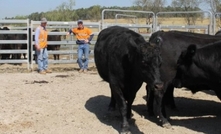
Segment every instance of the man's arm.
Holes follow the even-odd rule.
[[[93,39],[94,35],[93,32],[88,39],[89,41],[89,42]]]
[[[69,31],[69,35],[70,34],[73,32],[71,28]]]
[[[35,47],[37,48],[41,47],[39,45],[39,40],[40,28],[36,28],[35,35]]]
[[[90,29],[88,29],[88,33],[89,37],[88,40],[89,42],[93,39],[94,35]]]
[[[72,32],[75,36],[75,33],[73,29],[70,29],[67,34],[68,35],[70,35]]]

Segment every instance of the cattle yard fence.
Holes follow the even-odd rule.
[[[6,27],[10,25],[9,30],[0,30],[0,34],[8,35],[12,36],[12,35],[16,36],[20,34],[20,35],[23,34],[26,39],[24,38],[22,38],[18,40],[12,39],[14,40],[0,40],[0,45],[5,46],[6,46],[6,49],[4,49],[0,50],[0,55],[4,55],[6,54],[10,55],[17,54],[23,54],[29,57],[29,47],[28,43],[29,41],[27,37],[29,37],[29,33],[27,27],[29,27],[29,19],[25,19],[27,20],[0,20],[0,25],[1,23],[2,27]],[[27,67],[29,70],[29,59],[25,57],[22,59],[16,59],[12,58],[2,59],[1,57],[0,63],[4,63],[17,64],[27,63]],[[16,48],[14,47],[22,44],[23,46],[26,45],[24,48],[26,49],[11,49],[8,47]],[[10,57],[12,57],[11,55]]]
[[[117,25],[129,28],[141,34],[147,40],[151,36],[153,32],[160,30],[179,30],[183,31],[196,30],[204,30],[205,33],[210,34],[214,34],[215,30],[215,26],[220,28],[219,23],[221,19],[217,20],[221,15],[221,13],[217,13],[214,15],[208,11],[191,11],[185,12],[181,11],[171,12],[159,12],[155,15],[152,11],[139,11],[129,10],[107,9],[103,9],[101,16],[101,22],[90,22],[84,21],[84,26],[91,28],[95,36],[91,42],[90,49],[91,50],[90,55],[89,62],[94,62],[93,55],[94,57],[94,45],[96,42],[97,37],[100,31],[108,27]],[[9,26],[11,30],[0,31],[0,34],[23,34],[28,37],[27,39],[15,40],[0,40],[0,45],[11,45],[21,43],[26,45],[26,49],[8,49],[0,50],[0,55],[5,54],[26,54],[27,58],[19,59],[1,59],[0,63],[9,63],[16,64],[27,63],[27,68],[32,70],[35,63],[34,57],[35,53],[34,48],[34,39],[35,29],[40,25],[40,21],[31,21],[27,20],[0,20],[0,24],[4,27],[5,26]],[[51,57],[55,54],[60,54],[60,60],[53,60],[53,58],[49,58],[49,64],[57,63],[60,64],[77,63],[77,49],[76,40],[73,34],[67,37],[66,34],[70,28],[71,29],[77,26],[77,22],[75,21],[68,22],[54,21],[48,21],[47,26],[48,31],[48,35],[59,35],[63,38],[59,41],[48,41],[48,45],[61,45],[60,50],[49,50],[48,52]],[[175,14],[180,15],[185,14],[193,15],[191,14],[198,14],[198,18],[202,13],[201,17],[207,18],[207,22],[202,25],[198,24],[199,23],[189,25],[181,24],[164,24],[164,20],[159,17],[167,17]],[[115,15],[114,18],[110,18],[110,14]],[[56,29],[60,32],[50,32]],[[131,21],[126,23],[125,24],[125,20]]]
[[[214,21],[214,33],[215,33],[221,30],[221,12],[217,12],[216,14],[215,12],[213,23]]]
[[[147,40],[149,40],[148,39],[154,31],[155,23],[155,16],[154,12],[150,11],[142,11],[128,10],[110,9],[105,9],[102,11],[101,20],[101,25],[102,29],[104,29],[108,27],[117,25],[120,26],[126,27],[139,33]],[[133,22],[131,19],[131,22],[125,23],[125,21],[120,22],[120,19],[118,19],[119,14],[120,16],[136,18]],[[115,21],[111,21],[112,18],[111,18],[109,14],[115,14]]]
[[[209,11],[175,11],[171,12],[160,12],[156,13],[156,31],[159,30],[175,30],[188,31],[192,31],[207,34],[214,34],[213,25],[213,16],[211,12]],[[174,20],[173,24],[164,24],[164,19],[172,16],[177,18],[177,22],[175,21]],[[203,19],[206,18],[208,19],[206,24],[202,22],[206,21]],[[183,24],[183,23],[185,20],[187,24]],[[180,21],[181,20],[183,21]],[[204,32],[201,32],[202,31]]]

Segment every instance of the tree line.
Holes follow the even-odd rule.
[[[133,6],[127,7],[120,7],[116,6],[106,7],[102,7],[99,5],[94,5],[88,8],[84,8],[74,9],[75,4],[75,0],[69,0],[68,2],[64,2],[58,6],[54,9],[46,12],[35,12],[25,16],[19,15],[11,18],[5,17],[5,19],[27,19],[27,18],[31,20],[39,20],[43,17],[46,17],[48,21],[74,21],[80,19],[94,21],[99,21],[101,18],[101,13],[103,9],[112,9],[131,10],[135,10],[152,11],[155,13],[162,11],[196,11],[201,10],[199,7],[197,2],[200,0],[193,0],[193,3],[185,4],[181,2],[178,2],[182,0],[174,0],[170,6],[165,6],[165,0],[154,0],[151,4],[151,0],[134,0],[134,2]],[[107,18],[113,19],[115,16],[116,12],[109,12],[104,16]],[[137,17],[145,17],[144,14],[137,14]],[[182,17],[185,15],[181,14],[178,14],[174,17]],[[146,4],[146,5],[143,4],[147,3]]]
[[[68,1],[62,3],[54,9],[46,12],[35,12],[25,16],[19,15],[11,18],[5,17],[5,19],[26,19],[38,21],[39,20],[43,17],[46,17],[48,21],[75,21],[79,19],[86,20],[88,20],[96,22],[101,20],[101,12],[105,9],[115,9],[128,10],[132,10],[151,11],[155,13],[159,12],[176,11],[200,11],[200,5],[204,4],[204,6],[210,7],[212,13],[218,12],[221,11],[221,0],[172,0],[172,1],[167,7],[166,4],[166,0],[134,0],[133,2],[133,6],[127,7],[123,7],[115,6],[107,7],[98,5],[94,5],[88,8],[83,8],[75,9],[75,0],[66,0]],[[187,23],[190,24],[194,24],[195,20],[200,17],[204,17],[203,14],[197,14],[191,13],[193,14],[168,14],[164,17],[182,17],[186,18]],[[106,13],[105,14],[105,18],[112,19],[114,19],[116,14],[119,13],[123,13],[121,12],[108,12]],[[149,19],[153,16],[150,16],[152,15],[146,16],[146,14],[137,14],[136,13],[136,17],[141,18],[145,18]],[[129,13],[127,14],[134,15],[135,15],[135,13]]]

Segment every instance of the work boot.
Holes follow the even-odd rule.
[[[85,70],[82,72],[87,73],[87,69],[83,69]]]
[[[46,72],[43,70],[38,72],[40,73],[38,74],[44,74],[45,76]]]
[[[79,73],[81,73],[85,70],[81,69],[80,68]]]
[[[52,73],[52,71],[48,69],[44,71],[47,73]]]

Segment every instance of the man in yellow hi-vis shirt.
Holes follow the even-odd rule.
[[[35,33],[35,47],[37,55],[38,70],[40,74],[52,73],[51,72],[53,71],[49,70],[48,69],[48,57],[47,44],[47,40],[48,34],[46,28],[47,23],[47,19],[46,18],[42,18],[41,21],[41,25],[36,28]]]
[[[78,46],[78,59],[77,61],[80,68],[79,72],[82,73],[80,72],[84,72],[86,73],[88,68],[89,54],[90,47],[89,46],[90,42],[92,39],[94,35],[91,30],[83,25],[83,21],[82,20],[78,20],[77,23],[78,27],[76,28],[70,29],[68,33],[66,34],[69,35],[72,33],[76,36],[77,40],[76,39],[76,43]],[[85,60],[83,62],[82,58],[84,54],[84,56]]]

